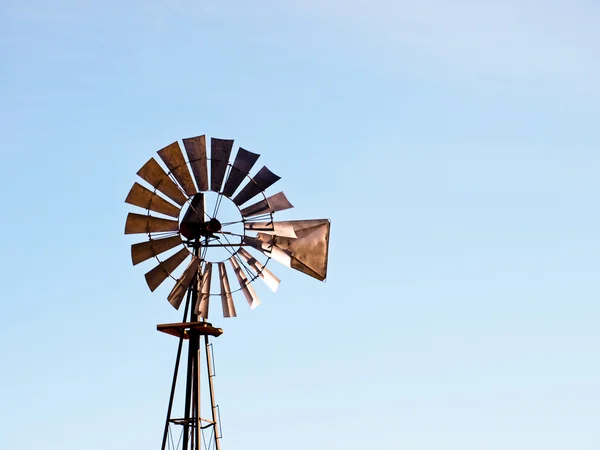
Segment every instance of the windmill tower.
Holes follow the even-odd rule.
[[[281,281],[267,267],[271,259],[322,281],[326,278],[330,222],[326,219],[286,221],[276,222],[273,217],[276,213],[293,207],[282,192],[267,197],[265,191],[281,178],[264,167],[249,176],[259,156],[240,147],[230,163],[234,141],[212,138],[208,158],[205,136],[183,139],[185,155],[177,141],[157,152],[165,167],[152,157],[137,173],[145,185],[135,182],[126,199],[127,203],[145,209],[146,213],[128,213],[124,234],[145,234],[147,239],[130,247],[134,266],[153,259],[158,263],[144,275],[152,292],[170,277],[175,283],[167,298],[174,308],[183,310],[182,322],[157,325],[157,329],[178,339],[177,353],[166,417],[161,450],[221,450],[220,414],[215,398],[212,346],[208,338],[220,336],[223,331],[208,322],[211,297],[219,297],[224,318],[236,317],[234,294],[241,292],[252,309],[259,305],[260,301],[251,283],[259,278],[274,292]],[[229,275],[232,271],[237,282],[232,289]],[[180,267],[185,267],[181,273],[175,274]]]

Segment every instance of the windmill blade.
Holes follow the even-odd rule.
[[[292,238],[296,238],[297,236],[293,226],[290,222],[276,222],[273,221],[269,222],[245,222],[243,227],[247,230],[261,232],[267,234],[279,236]]]
[[[129,213],[127,217],[125,228],[125,234],[149,233],[156,232],[179,231],[179,225],[177,221],[159,218],[147,215],[133,213]]]
[[[221,262],[222,263],[218,263],[219,268],[220,286],[223,314],[224,318],[237,317],[236,312],[226,270],[225,264]]]
[[[260,305],[260,301],[256,293],[253,288],[250,284],[246,275],[243,271],[235,257],[229,259],[241,288],[242,291],[249,305],[253,309]]]
[[[169,169],[171,173],[189,197],[197,192],[189,171],[186,164],[178,142],[176,141],[160,150],[157,152]]]
[[[186,200],[185,196],[153,157],[137,172],[137,175],[178,204],[183,205]]]
[[[234,140],[228,140],[213,138],[211,138],[211,191],[220,192],[233,144]]]
[[[291,267],[291,257],[283,250],[274,245],[274,238],[270,235],[259,234],[256,238],[245,236],[243,239],[243,243],[251,246],[262,253],[266,256],[271,258],[283,265],[287,267]]]
[[[243,180],[248,174],[260,155],[248,151],[240,147],[238,151],[233,165],[223,189],[223,194],[228,197],[231,197]]]
[[[243,248],[240,248],[238,252],[240,255],[265,283],[273,292],[276,292],[281,280],[277,277],[271,272],[255,258]]]
[[[240,206],[269,187],[281,178],[273,173],[265,166],[249,181],[233,200],[236,205]]]
[[[206,261],[206,266],[203,274],[199,291],[200,291],[200,295],[198,300],[196,304],[196,308],[195,312],[198,316],[208,320],[210,292],[211,281],[212,267],[212,263]]]
[[[249,206],[241,210],[241,215],[245,218],[268,213],[272,213],[292,208],[294,207],[288,200],[283,192],[280,192]]]
[[[186,293],[193,281],[194,276],[196,275],[200,260],[200,259],[193,255],[192,260],[182,275],[177,281],[176,284],[168,296],[168,301],[175,309],[179,309],[179,308]]]
[[[177,218],[179,214],[180,208],[173,205],[151,191],[136,182],[135,182],[130,191],[125,201],[126,203]]]
[[[190,165],[192,169],[198,190],[201,191],[206,191],[209,189],[208,184],[207,160],[205,135],[196,137],[183,139],[184,147],[186,151]]]
[[[330,228],[330,222],[326,219],[318,219],[320,220],[302,221],[295,221],[296,234],[300,237],[294,239],[274,237],[274,248],[277,248],[291,256],[291,267],[321,281],[325,280],[327,274],[328,252]]]
[[[178,252],[159,264],[145,275],[147,283],[151,291],[154,291],[177,267],[191,254],[185,247]]]
[[[156,256],[183,243],[179,235],[161,239],[151,239],[151,240],[131,245],[131,253],[133,265],[136,265],[154,256]]]

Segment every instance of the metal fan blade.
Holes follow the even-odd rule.
[[[235,204],[239,206],[245,203],[262,191],[264,191],[281,178],[273,173],[265,166],[249,181],[233,200]]]
[[[193,172],[197,187],[199,191],[206,191],[209,189],[208,184],[207,158],[206,149],[206,143],[205,136],[203,135],[198,137],[183,139],[184,145],[192,171]]]
[[[186,200],[185,196],[153,157],[136,173],[139,176],[155,188],[180,205],[184,204]]]
[[[136,265],[154,256],[156,256],[178,245],[183,244],[179,235],[162,239],[154,239],[144,242],[131,245],[131,252],[133,265]]]
[[[280,279],[277,277],[265,267],[249,253],[244,249],[240,248],[238,252],[240,255],[265,283],[273,292],[276,292],[278,287],[280,283]]]
[[[193,281],[193,279],[196,274],[200,259],[194,256],[193,256],[192,260],[182,275],[177,281],[176,284],[168,296],[168,301],[175,309],[179,309],[179,308],[186,293]]]
[[[243,180],[248,174],[260,155],[248,151],[240,147],[238,151],[233,165],[223,189],[223,194],[228,197],[231,197]]]
[[[200,295],[198,300],[196,304],[196,308],[195,312],[198,316],[208,320],[210,292],[211,281],[212,267],[212,263],[206,261],[206,265],[199,288]]]
[[[249,206],[241,210],[241,215],[245,218],[253,216],[285,210],[293,207],[293,205],[288,201],[283,192],[280,192],[276,194]]]
[[[159,218],[147,215],[133,213],[129,213],[127,217],[125,228],[125,234],[149,233],[154,232],[178,231],[179,225],[177,221]]]
[[[173,142],[173,143],[165,147],[157,152],[169,169],[172,174],[188,196],[194,195],[197,191],[186,164],[178,142]]]
[[[166,215],[177,218],[179,214],[180,208],[173,205],[151,191],[136,182],[132,187],[125,201],[127,203],[154,211]]]
[[[194,225],[204,222],[205,209],[204,194],[202,193],[198,193],[194,195],[194,196],[181,222],[182,226],[185,224]]]
[[[291,221],[299,238],[293,239],[278,237],[274,237],[274,248],[277,248],[291,256],[291,267],[317,279],[323,281],[327,276],[328,251],[330,228],[330,222],[326,219],[318,219],[320,220]]]
[[[236,317],[236,312],[226,270],[226,267],[224,263],[219,263],[219,271],[221,296],[223,312],[223,316],[227,318],[232,317]]]
[[[243,227],[247,230],[261,232],[267,234],[279,236],[283,237],[296,238],[297,236],[295,232],[294,228],[290,222],[245,222]]]
[[[286,252],[274,245],[273,240],[273,236],[259,234],[257,238],[246,236],[243,239],[243,243],[247,244],[261,252],[266,256],[271,258],[287,267],[291,267],[291,257]]]
[[[154,291],[177,267],[191,254],[185,247],[178,252],[159,264],[145,275],[147,283],[151,291]]]
[[[241,289],[249,305],[253,309],[260,305],[260,301],[256,293],[253,288],[250,284],[248,279],[242,268],[240,266],[235,257],[231,257],[229,261],[230,261],[232,266],[235,273]]]
[[[225,140],[223,139],[211,138],[211,191],[220,192],[230,155],[233,145],[234,140]]]

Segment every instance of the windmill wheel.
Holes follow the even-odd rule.
[[[281,178],[264,166],[254,176],[249,175],[259,156],[240,147],[231,163],[233,140],[211,138],[211,157],[207,157],[205,135],[183,140],[185,157],[177,141],[157,152],[165,167],[152,157],[137,173],[144,184],[134,183],[126,199],[129,204],[146,209],[146,214],[128,213],[124,234],[147,234],[147,240],[132,245],[131,251],[133,265],[155,258],[159,263],[144,275],[152,292],[170,277],[176,283],[167,298],[177,310],[189,288],[199,290],[194,313],[207,320],[210,296],[220,295],[224,317],[236,317],[233,294],[241,290],[251,308],[258,306],[260,301],[251,283],[259,277],[273,292],[277,290],[281,280],[265,267],[271,259],[322,281],[326,276],[330,222],[326,219],[276,222],[273,214],[293,207],[282,192],[269,196],[264,192]],[[214,264],[218,269],[218,293],[211,293],[212,273]],[[232,290],[229,280],[227,264],[235,275],[239,288]],[[179,276],[172,275],[181,266],[186,267]]]

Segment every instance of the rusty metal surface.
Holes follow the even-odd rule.
[[[272,185],[281,178],[273,173],[264,165],[259,171],[242,189],[233,200],[236,205],[240,206]]]
[[[185,148],[189,163],[192,169],[198,190],[201,191],[206,191],[209,189],[208,184],[207,158],[206,147],[206,142],[205,135],[196,137],[183,139],[184,148]]]
[[[249,231],[253,231],[260,232],[267,234],[279,236],[292,238],[296,238],[297,236],[292,222],[284,221],[276,222],[278,221],[272,221],[268,222],[248,222],[244,223],[244,228]]]
[[[211,138],[211,191],[220,192],[229,159],[233,145],[234,140],[228,140],[215,138]]]
[[[243,239],[243,243],[249,245],[262,253],[266,256],[271,258],[283,265],[287,267],[291,267],[291,257],[285,252],[274,244],[274,240],[273,236],[259,233],[257,238],[246,236]]]
[[[255,216],[268,213],[272,213],[292,208],[294,207],[288,200],[283,192],[278,193],[269,197],[265,201],[264,199],[241,210],[241,213],[244,218]]]
[[[199,193],[194,195],[186,212],[181,222],[182,226],[185,224],[192,226],[204,222],[205,218],[205,201],[203,193]]]
[[[186,200],[186,197],[180,190],[154,158],[152,158],[136,173],[138,175],[152,186],[180,205],[184,204]]]
[[[151,291],[154,291],[177,267],[191,254],[185,247],[167,259],[145,274],[146,281]]]
[[[212,273],[212,263],[206,261],[204,271],[199,291],[200,295],[196,304],[196,308],[195,312],[198,316],[208,320],[209,308],[210,292]]]
[[[223,194],[228,197],[231,197],[244,179],[248,174],[260,155],[248,151],[240,147],[238,151],[230,172],[223,189]]]
[[[222,263],[218,263],[219,270],[220,286],[220,294],[222,303],[223,315],[226,318],[233,317],[237,317],[229,282],[225,264],[221,262]]]
[[[178,231],[179,225],[177,221],[159,218],[151,216],[133,213],[129,213],[126,220],[125,230],[125,234],[132,234],[158,232]]]
[[[200,261],[197,257],[193,256],[192,260],[182,275],[177,281],[174,287],[168,296],[168,301],[175,309],[179,309],[183,299],[192,282],[195,275]]]
[[[244,249],[240,248],[238,252],[240,255],[248,264],[273,292],[276,292],[281,280],[277,277],[255,258],[248,252]]]
[[[171,173],[188,196],[194,195],[197,191],[187,166],[178,142],[176,141],[160,150],[157,152],[163,161],[169,169]]]
[[[253,288],[249,283],[248,279],[246,275],[241,267],[235,257],[229,259],[232,266],[237,279],[240,285],[241,290],[243,293],[252,310],[253,309],[260,305],[260,301],[256,293]]]
[[[182,245],[182,241],[179,235],[161,239],[155,239],[131,245],[131,253],[133,265],[136,265],[154,256],[156,256],[178,245]]]
[[[294,239],[279,237],[274,238],[274,247],[280,249],[291,256],[291,267],[308,275],[322,281],[327,277],[328,252],[330,227],[330,222],[326,219],[293,221],[298,238]]]
[[[151,191],[136,182],[132,187],[125,201],[126,203],[143,208],[173,217],[177,218],[181,208],[170,203]]]

